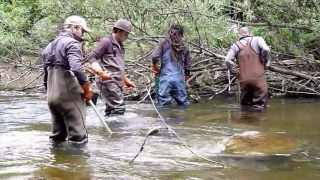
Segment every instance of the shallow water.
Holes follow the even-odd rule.
[[[153,107],[149,104],[140,104],[128,103],[126,115],[107,119],[113,131],[126,133],[109,136],[92,109],[88,108],[87,126],[89,134],[89,143],[84,147],[78,148],[63,144],[59,146],[53,146],[48,139],[50,132],[50,117],[44,97],[36,96],[27,96],[23,94],[5,94],[1,92],[0,100],[0,179],[141,179],[235,179],[239,180],[274,179],[320,179],[320,101],[307,99],[292,100],[284,99],[274,99],[270,101],[268,111],[261,113],[251,113],[241,112],[234,98],[217,100],[192,105],[187,109],[171,109],[163,110],[162,113],[166,120],[193,150],[209,159],[221,161],[225,164],[226,168],[214,168],[212,163],[203,160],[191,154],[187,149],[180,145],[176,138],[165,129],[161,129],[159,134],[150,137],[145,146],[144,150],[132,165],[127,164],[138,151],[149,128],[161,126]],[[257,132],[269,135],[276,135],[281,138],[290,139],[291,143],[297,143],[297,148],[287,150],[286,154],[271,151],[266,154],[261,154],[254,144],[249,149],[257,154],[229,154],[225,149],[228,142],[236,135],[246,132]],[[261,147],[272,148],[272,141]],[[103,114],[103,107],[100,102],[98,106],[99,111]]]

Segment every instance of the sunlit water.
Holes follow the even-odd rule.
[[[110,137],[92,109],[88,107],[87,127],[89,135],[89,143],[80,149],[66,144],[54,147],[49,141],[51,123],[45,97],[14,94],[5,94],[1,92],[0,105],[0,179],[220,179],[254,180],[259,179],[267,180],[272,179],[320,179],[320,100],[292,100],[276,99],[270,101],[268,112],[258,113],[249,113],[241,112],[234,98],[215,100],[210,102],[195,104],[187,109],[178,109],[173,108],[161,111],[167,122],[172,126],[187,144],[196,152],[209,159],[222,162],[227,166],[223,168],[215,168],[213,164],[195,156],[182,146],[176,138],[165,129],[161,129],[158,134],[149,138],[143,151],[133,164],[128,163],[138,151],[148,130],[161,124],[151,104],[143,104],[127,103],[127,115],[106,119],[113,131],[124,133],[114,135]],[[225,153],[226,143],[236,134],[240,134],[246,132],[257,132],[267,134],[273,134],[292,139],[298,144],[297,148],[290,150],[284,155],[273,152],[269,154],[247,155]],[[103,114],[103,107],[100,101],[98,108]],[[266,145],[266,148],[271,147],[272,143]]]

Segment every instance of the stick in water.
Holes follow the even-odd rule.
[[[103,116],[101,116],[101,115],[96,108],[96,107],[92,101],[91,99],[89,102],[90,105],[93,109],[97,115],[100,120],[103,124],[109,133],[112,134],[113,133],[111,129],[109,127],[104,120]]]

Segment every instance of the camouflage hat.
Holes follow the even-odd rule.
[[[88,27],[86,22],[84,18],[80,16],[78,16],[72,15],[74,16],[69,16],[69,17],[65,19],[64,25],[74,25],[82,27],[83,30],[87,32],[90,32],[91,31]]]
[[[124,31],[130,33],[132,30],[132,26],[131,22],[125,19],[121,19],[117,21],[116,21],[113,27]]]

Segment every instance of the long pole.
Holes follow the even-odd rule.
[[[91,99],[89,102],[90,105],[93,109],[97,115],[100,120],[103,124],[109,133],[112,134],[113,132],[112,131],[104,120],[104,119],[98,111],[96,107],[92,101]]]

